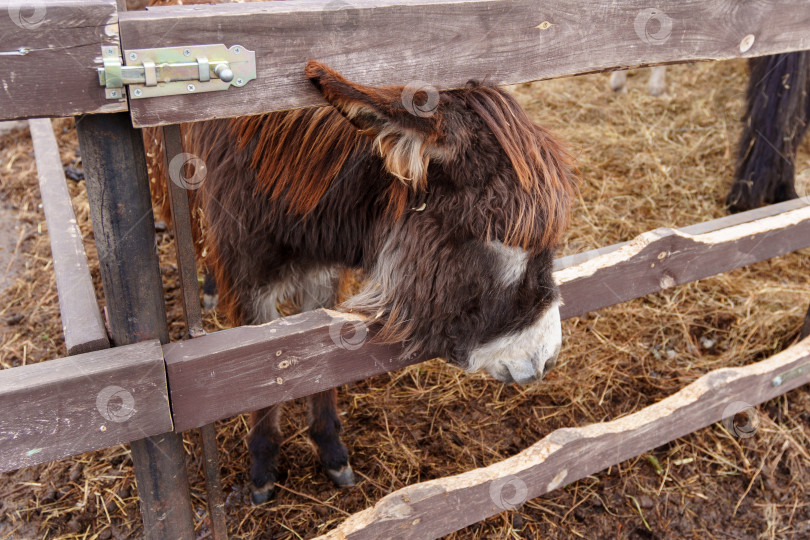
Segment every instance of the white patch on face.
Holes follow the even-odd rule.
[[[561,347],[562,339],[559,309],[560,302],[556,300],[534,324],[519,332],[502,337],[478,347],[471,352],[467,370],[472,372],[484,369],[496,379],[506,382],[516,382],[520,384],[526,384],[541,378],[555,363]]]
[[[507,246],[497,240],[486,244],[498,257],[499,265],[499,275],[501,284],[508,287],[522,280],[526,270],[528,258],[528,253],[523,249],[519,247],[513,247]]]
[[[302,271],[294,267],[290,267],[283,280],[277,281],[259,289],[254,296],[252,324],[261,324],[279,318],[278,304],[290,302],[301,312],[308,311],[323,307],[331,307],[335,304],[338,279],[338,269],[334,267],[324,267],[314,268]]]

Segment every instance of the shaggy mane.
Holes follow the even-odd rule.
[[[396,138],[384,132],[373,136],[358,129],[332,106],[287,111],[231,120],[228,128],[242,150],[254,143],[251,164],[257,174],[256,192],[267,194],[274,200],[284,198],[290,212],[303,215],[308,213],[317,205],[354,152],[369,152],[404,160],[392,147],[408,148],[406,154],[417,153],[427,162],[428,146],[434,144],[441,135],[437,133],[423,138],[416,144],[407,136]],[[557,140],[546,130],[532,122],[514,98],[498,88],[476,84],[464,89],[450,92],[479,115],[507,155],[522,187],[530,196],[531,203],[521,210],[503,240],[505,244],[528,249],[533,246],[548,247],[555,245],[568,225],[570,208],[578,172],[571,157]],[[412,178],[391,183],[388,189],[388,213],[395,222],[405,210],[411,191],[421,191],[430,188],[426,185],[427,167],[423,167],[422,178]],[[537,215],[545,216],[542,223],[536,219]],[[441,103],[436,115],[442,113]]]
[[[345,164],[350,155],[364,144],[371,145],[340,113],[330,106],[325,106],[232,119],[229,127],[241,151],[255,141],[254,151],[250,165],[257,173],[256,193],[267,193],[274,201],[284,197],[289,207],[289,211],[298,214],[306,214],[316,206]]]
[[[579,172],[571,156],[557,139],[542,127],[532,122],[514,98],[504,91],[496,87],[476,85],[468,89],[459,91],[466,104],[479,115],[496,138],[509,159],[523,189],[531,195],[531,205],[523,209],[512,224],[503,243],[507,245],[528,249],[538,241],[538,225],[543,227],[540,239],[541,247],[553,247],[560,239],[568,224],[570,217],[570,209]],[[533,218],[538,215],[544,215],[544,223],[540,224]]]

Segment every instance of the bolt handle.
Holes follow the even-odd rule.
[[[221,80],[225,82],[230,82],[234,79],[234,74],[232,70],[225,64],[220,64],[215,67],[214,72],[217,77]]]

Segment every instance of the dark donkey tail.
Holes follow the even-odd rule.
[[[743,132],[739,144],[735,179],[725,203],[733,213],[748,210],[762,205],[780,202],[797,197],[795,186],[795,159],[797,150],[807,130],[810,117],[810,50],[750,59],[749,85],[747,90]]]

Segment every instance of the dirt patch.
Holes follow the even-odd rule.
[[[18,258],[19,250],[20,245],[24,239],[26,231],[19,223],[15,212],[0,205],[0,291],[4,290],[8,284],[14,280],[20,267],[20,262]]]
[[[20,222],[16,213],[7,203],[0,202],[0,292],[15,279],[16,275],[20,268],[19,249],[24,240],[27,232],[24,226]],[[17,131],[27,130],[27,122],[17,121],[10,122],[0,122],[0,136]]]
[[[338,492],[322,474],[304,432],[305,412],[300,402],[288,405],[283,424],[287,441],[279,460],[287,473],[275,501],[255,508],[246,503],[247,423],[244,415],[217,423],[230,538],[312,538],[399,487],[495,463],[522,450],[555,429],[614,419],[661,400],[714,368],[751,364],[794,343],[810,300],[810,258],[806,250],[598,311],[563,323],[564,346],[558,367],[541,383],[524,388],[497,383],[483,375],[468,376],[437,360],[350,385],[340,393],[346,441],[359,482],[356,488]],[[647,75],[630,74],[627,94],[616,95],[607,90],[607,74],[519,86],[514,89],[531,116],[566,138],[580,162],[584,177],[579,204],[560,251],[564,255],[625,240],[661,226],[678,227],[722,216],[724,197],[731,179],[746,74],[744,61],[670,67],[668,97],[655,99],[646,94]],[[810,396],[802,388],[756,408],[759,426],[753,438],[737,439],[718,423],[458,532],[448,538],[810,538]],[[121,446],[0,476],[1,523],[13,538],[77,538],[135,538],[142,532],[128,446]],[[0,343],[0,365],[5,368],[64,355],[57,304],[29,140],[0,135],[0,190],[22,221],[39,232],[21,246],[22,273],[3,293],[0,316],[18,312],[26,318]],[[181,339],[183,325],[171,235],[157,234],[172,339]],[[206,537],[208,527],[198,434],[183,434],[199,537]],[[96,284],[100,288],[83,183],[69,184]],[[76,142],[71,120],[56,123],[63,163],[77,165]],[[796,170],[810,169],[810,144],[804,143]],[[223,326],[213,313],[204,320],[209,332]]]
[[[24,265],[21,253],[25,251],[24,245],[35,233],[32,226],[21,220],[13,202],[8,199],[3,192],[0,192],[0,294],[19,278]],[[13,121],[11,122],[0,122],[0,137],[6,135],[12,140],[19,140],[27,136],[27,122],[21,121]],[[11,314],[5,317],[0,317],[0,333],[4,333],[23,321],[20,314]],[[7,162],[7,167],[13,164]]]

